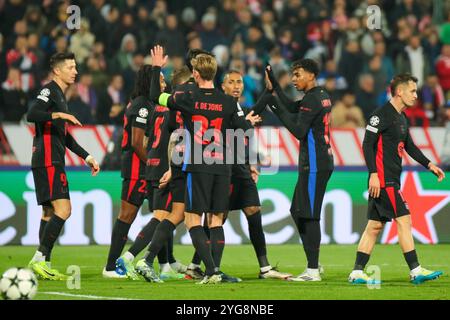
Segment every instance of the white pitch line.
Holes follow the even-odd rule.
[[[59,292],[41,292],[41,294],[53,295],[70,297],[74,297],[91,299],[102,300],[141,300],[139,299],[135,299],[116,297],[110,297],[102,296],[88,295],[74,294]]]

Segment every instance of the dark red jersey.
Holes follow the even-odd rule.
[[[42,88],[39,93],[27,116],[28,121],[35,123],[35,135],[33,139],[32,161],[31,162],[32,168],[47,167],[56,165],[65,166],[65,153],[66,147],[79,156],[84,159],[89,155],[87,151],[83,149],[67,131],[67,124],[65,120],[59,119],[52,119],[52,113],[60,112],[65,113],[69,113],[65,96],[59,85],[55,82],[51,81]]]
[[[420,150],[414,143],[410,135],[406,116],[403,112],[399,113],[389,101],[382,107],[374,111],[370,118],[367,126],[363,143],[363,147],[364,155],[369,172],[369,174],[377,172],[379,177],[380,183],[382,188],[389,186],[400,187],[400,177],[402,169],[402,164],[403,150],[406,150],[411,157],[427,168],[430,161]]]
[[[149,120],[149,124],[147,132],[148,139],[147,152],[147,160],[146,173],[145,175],[147,180],[159,180],[169,167],[168,156],[168,146],[171,133],[169,129],[170,115],[170,110],[166,107],[158,105],[154,105],[152,115]]]
[[[123,178],[130,179],[140,179],[145,177],[145,163],[139,159],[132,146],[132,128],[134,127],[146,130],[150,111],[151,109],[150,102],[146,97],[140,96],[132,100],[127,106],[124,116],[124,123],[122,143],[121,145],[122,149],[122,165],[121,174]]]

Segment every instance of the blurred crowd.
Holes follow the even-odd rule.
[[[121,124],[123,111],[133,87],[135,73],[143,63],[149,63],[149,49],[156,44],[162,44],[171,59],[164,73],[168,82],[173,70],[182,67],[188,49],[201,48],[215,53],[219,64],[218,85],[224,71],[230,68],[240,70],[244,75],[245,89],[241,103],[245,107],[252,106],[264,88],[263,68],[269,61],[286,92],[292,99],[302,98],[290,82],[290,65],[294,60],[305,57],[317,60],[322,70],[317,81],[328,90],[333,100],[332,125],[336,128],[364,127],[370,113],[389,99],[388,84],[395,73],[410,72],[418,78],[419,89],[417,104],[406,112],[412,126],[443,126],[450,118],[450,0],[195,0],[73,0],[0,0],[0,122],[21,122],[41,85],[49,80],[48,59],[54,52],[69,51],[75,52],[79,73],[77,83],[66,92],[70,111],[84,124]],[[379,29],[368,28],[367,8],[376,4],[380,9]],[[77,5],[82,9],[79,29],[69,30],[66,23],[72,20],[69,5]],[[277,125],[276,118],[268,115],[264,124]]]

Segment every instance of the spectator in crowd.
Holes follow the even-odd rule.
[[[409,39],[409,43],[404,49],[404,51],[399,54],[396,61],[396,73],[409,73],[416,77],[418,81],[417,85],[420,87],[423,85],[426,78],[431,72],[431,67],[429,63],[429,60],[421,44],[421,40],[419,35],[415,34]]]
[[[26,37],[22,35],[17,37],[15,44],[15,48],[8,51],[6,55],[6,62],[8,67],[12,66],[20,70],[21,78],[21,87],[23,91],[27,92],[35,87],[35,82],[36,80],[34,76],[34,66],[37,61],[36,55],[29,51],[28,46],[28,41]]]
[[[432,121],[438,121],[439,116],[443,113],[443,109],[445,105],[446,101],[443,89],[439,83],[438,79],[436,75],[429,75],[426,80],[425,84],[420,91],[420,100],[422,104],[422,108],[425,112],[428,119]]]
[[[380,57],[381,61],[381,67],[386,75],[386,81],[387,81],[385,85],[387,87],[391,80],[394,76],[394,66],[391,57],[387,56],[386,53],[386,45],[384,41],[383,39],[383,41],[379,41],[375,43],[374,50],[374,55]]]
[[[356,91],[356,104],[361,107],[364,117],[365,121],[367,122],[370,116],[375,109],[379,106],[377,102],[377,96],[375,92],[375,85],[374,80],[372,75],[368,74],[362,74],[359,78],[359,86]]]
[[[342,90],[353,90],[363,113],[386,100],[384,92],[394,74],[408,71],[419,78],[420,103],[416,109],[425,112],[432,126],[442,123],[444,112],[436,106],[440,103],[439,87],[429,75],[436,74],[447,100],[450,98],[450,62],[450,6],[444,1],[416,1],[412,0],[390,1],[370,0],[364,1],[332,0],[305,1],[299,0],[253,1],[237,0],[170,1],[160,0],[153,1],[133,0],[109,1],[105,0],[49,1],[0,0],[0,83],[4,83],[10,66],[20,70],[22,90],[31,98],[37,85],[45,79],[48,66],[44,63],[53,52],[70,49],[76,53],[80,73],[89,73],[93,81],[90,90],[95,90],[100,101],[112,74],[121,74],[124,79],[123,91],[125,98],[134,79],[131,75],[154,44],[162,44],[171,59],[163,72],[168,73],[184,59],[187,49],[205,49],[215,52],[220,61],[220,71],[237,65],[242,70],[246,84],[244,104],[251,105],[263,90],[262,69],[267,61],[271,63],[276,75],[284,74],[294,60],[306,57],[316,59],[322,66],[318,84],[336,89],[335,104],[340,103]],[[68,5],[81,5],[82,30],[67,29]],[[381,8],[381,30],[371,30],[367,26],[367,7],[376,4]],[[359,77],[368,72],[374,81],[373,93],[359,87]],[[77,89],[81,100],[92,108],[86,94]],[[375,103],[371,100],[374,93],[380,99]],[[360,104],[358,100],[370,101],[370,105]]]
[[[339,62],[338,71],[345,79],[348,85],[349,89],[353,90],[358,86],[357,82],[358,76],[361,72],[363,67],[364,59],[363,54],[361,53],[359,44],[357,40],[350,40],[347,44],[341,58]]]
[[[125,95],[123,91],[123,85],[124,85],[122,76],[120,74],[116,74],[112,76],[109,86],[104,91],[99,94],[98,101],[98,105],[96,117],[99,124],[112,124],[118,126],[122,126],[122,118],[125,105]]]
[[[28,101],[26,93],[23,90],[21,84],[21,77],[20,70],[11,66],[8,71],[7,79],[2,83],[0,93],[0,121],[7,122],[19,122],[27,111],[27,101]]]
[[[89,106],[91,115],[94,119],[96,117],[97,105],[98,102],[96,90],[93,88],[92,83],[93,82],[91,73],[84,73],[79,76],[79,81],[76,85],[77,92],[77,96],[82,100],[82,102]]]
[[[367,65],[363,69],[363,73],[366,73],[372,75],[374,82],[374,91],[376,95],[377,99],[377,104],[380,106],[387,102],[387,93],[388,81],[387,75],[385,69],[382,68],[382,64],[381,57],[377,55],[375,55],[369,59]]]
[[[211,12],[207,12],[202,16],[201,30],[199,31],[199,35],[201,39],[202,43],[204,49],[211,52],[213,48],[220,44],[225,44],[225,39],[220,31],[217,27],[217,21],[216,14]]]
[[[186,54],[186,50],[184,44],[185,43],[184,36],[178,28],[178,20],[176,15],[171,14],[166,16],[165,23],[165,28],[158,32],[155,42],[160,45],[164,47],[165,52],[170,56],[183,56]]]
[[[70,113],[76,117],[83,125],[87,125],[95,123],[94,119],[91,112],[91,107],[82,100],[78,93],[77,87],[74,85],[70,85],[67,89],[65,93],[66,98],[68,107]]]
[[[95,37],[90,31],[90,25],[88,19],[81,19],[80,26],[80,30],[75,33],[71,38],[70,43],[70,51],[74,53],[78,64],[82,64],[89,56],[95,41]]]
[[[446,96],[446,99],[450,99],[450,44],[446,44],[442,47],[441,54],[436,61],[436,73],[438,77],[440,85],[444,91]]]
[[[355,95],[350,91],[346,91],[343,95],[341,100],[336,103],[332,109],[331,114],[331,124],[332,128],[341,128],[345,129],[363,127],[365,126],[365,122],[363,113],[360,107],[355,104]]]
[[[337,90],[343,90],[347,89],[347,83],[344,77],[337,72],[337,68],[336,64],[334,60],[331,59],[327,61],[326,62],[324,70],[319,73],[317,80],[318,85],[324,86],[326,79],[331,77],[335,79],[336,86],[335,84],[335,86]]]

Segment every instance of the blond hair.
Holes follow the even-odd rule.
[[[193,70],[195,70],[199,73],[200,77],[204,80],[209,81],[213,80],[217,71],[217,62],[215,58],[210,55],[204,54],[200,54],[191,60],[192,67],[193,65]]]

